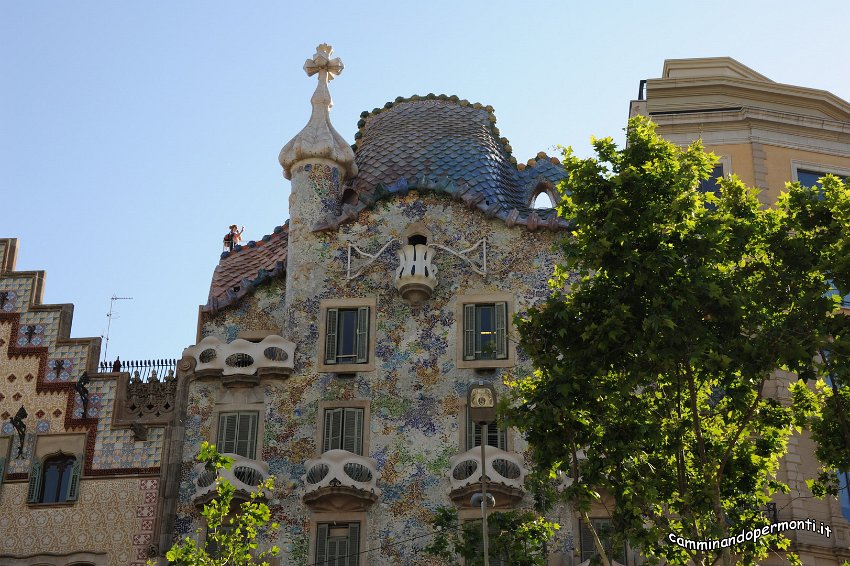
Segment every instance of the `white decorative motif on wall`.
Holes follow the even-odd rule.
[[[487,238],[483,238],[468,248],[458,251],[439,244],[428,244],[428,248],[437,248],[445,251],[459,258],[468,264],[471,269],[476,273],[484,277],[487,275]],[[346,272],[346,278],[349,280],[356,278],[362,274],[368,266],[372,264],[393,242],[397,242],[397,239],[391,238],[376,253],[371,254],[350,243],[348,244],[348,248]],[[361,265],[352,274],[352,260],[358,259],[351,254],[355,252],[362,258],[368,258],[366,262]],[[474,251],[479,250],[477,258],[472,255]]]

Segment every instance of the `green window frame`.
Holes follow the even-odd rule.
[[[370,307],[365,306],[350,308],[328,308],[326,312],[325,341],[325,364],[348,364],[353,363],[364,364],[368,362],[370,323]]]
[[[234,412],[227,412],[219,414],[219,424],[217,440],[217,448],[221,454],[236,454],[248,459],[256,459],[257,432],[259,416],[258,411],[238,411]]]
[[[29,482],[27,496],[27,502],[33,504],[40,504],[63,503],[76,501],[79,496],[80,479],[82,468],[82,461],[73,455],[63,454],[46,457],[43,462],[36,459],[32,463],[29,475]]]
[[[315,566],[359,566],[360,524],[356,523],[339,524],[335,523],[320,523],[317,527]]]
[[[492,303],[474,303],[464,304],[464,321],[463,357],[464,361],[503,359],[508,359],[507,334],[507,302],[494,302]]]
[[[365,411],[361,408],[345,408],[325,409],[324,416],[323,447],[322,452],[337,449],[345,450],[358,455],[362,455],[363,449],[363,424]]]

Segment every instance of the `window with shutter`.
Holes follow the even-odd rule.
[[[472,360],[476,359],[475,349],[476,343],[476,327],[475,323],[476,319],[476,305],[472,304],[464,305],[464,360]]]
[[[322,350],[319,355],[319,372],[347,373],[373,370],[375,365],[373,352],[375,337],[375,318],[376,300],[372,298],[351,298],[349,299],[328,299],[320,301],[320,314],[322,322],[320,329],[321,335],[319,341]]]
[[[367,363],[369,350],[369,335],[370,307],[359,307],[348,309],[338,308],[328,309],[326,317],[325,364]]]
[[[66,501],[75,501],[78,499],[82,460],[75,459],[74,463],[71,468],[71,474],[65,498]]]
[[[62,503],[77,500],[79,492],[79,482],[82,462],[72,455],[61,454],[47,458],[42,462],[34,461],[30,471],[27,499],[28,503]]]
[[[337,360],[337,342],[338,320],[338,309],[328,309],[326,316],[326,325],[325,329],[326,333],[325,348],[325,363],[330,364],[336,364]]]
[[[220,414],[217,445],[221,454],[236,454],[245,458],[256,459],[256,449],[257,431],[259,412],[230,412]]]
[[[507,450],[507,432],[506,428],[495,423],[488,425],[487,445],[495,447],[503,450]],[[466,417],[466,428],[467,444],[466,449],[468,450],[481,445],[481,441],[483,426],[472,421],[467,406]]]
[[[362,456],[363,440],[363,430],[364,408],[336,408],[325,410],[323,444],[323,452],[336,449],[346,450]]]
[[[316,556],[315,564],[318,566],[327,566],[327,554],[328,524],[319,524],[317,529],[316,550],[315,556]]]
[[[28,503],[38,503],[39,501],[41,480],[41,463],[37,461],[33,461],[29,475],[29,482],[27,499]]]
[[[610,519],[597,519],[591,518],[591,522],[599,537],[603,547],[608,555],[609,559],[625,564],[625,558],[626,550],[625,545],[619,545],[614,549],[612,538],[612,524]],[[591,531],[588,529],[583,520],[580,520],[580,529],[581,557],[582,561],[588,560],[597,555],[597,553]]]
[[[359,523],[342,524],[338,523],[331,524],[325,523],[317,525],[316,550],[315,566],[359,566],[359,539],[360,527]]]
[[[493,303],[477,303],[463,304],[463,359],[469,361],[507,359],[508,355],[507,333],[508,311],[506,302],[497,302]]]
[[[356,349],[356,363],[366,363],[368,360],[368,347],[369,325],[369,307],[359,307],[357,311]]]

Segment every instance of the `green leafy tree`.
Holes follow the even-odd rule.
[[[488,516],[488,525],[490,534],[488,547],[491,560],[500,559],[513,566],[546,566],[546,544],[560,527],[530,512],[507,511],[494,513]],[[462,557],[466,566],[477,566],[483,563],[482,550],[483,546],[481,524],[480,520],[459,524],[457,511],[453,508],[440,507],[436,512],[431,521],[436,533],[430,545],[425,548],[425,552],[443,559],[448,564],[459,564],[457,558]]]
[[[217,497],[205,505],[201,514],[207,521],[207,540],[202,546],[188,537],[176,544],[165,554],[169,563],[184,566],[241,566],[259,564],[268,566],[267,558],[279,555],[279,549],[275,546],[265,551],[258,551],[257,537],[268,524],[273,531],[278,528],[277,522],[269,524],[271,516],[269,508],[264,501],[266,491],[273,491],[275,478],[271,477],[252,492],[248,500],[240,503],[237,507],[234,503],[235,487],[229,482],[217,476]],[[211,471],[230,468],[234,460],[218,453],[213,445],[204,442],[197,459]]]
[[[775,492],[789,489],[775,478],[793,424],[809,424],[839,464],[847,446],[842,426],[826,422],[826,405],[839,412],[842,395],[807,395],[805,385],[794,386],[793,406],[767,394],[776,370],[786,369],[811,379],[827,371],[818,354],[846,328],[846,317],[837,317],[835,300],[826,294],[830,277],[844,293],[848,290],[848,188],[833,178],[821,190],[793,186],[777,208],[763,209],[756,192],[732,176],[721,180],[715,191],[699,191],[700,181],[708,178],[717,159],[697,143],[682,149],[660,138],[646,118],[633,118],[627,127],[627,147],[619,150],[610,138],[592,140],[598,158],[579,159],[566,149],[563,162],[568,174],[558,212],[573,223],[572,231],[559,246],[564,258],[554,271],[552,297],[517,320],[522,345],[537,370],[513,380],[513,399],[506,416],[526,434],[537,466],[570,479],[564,493],[591,532],[602,563],[610,562],[588,516],[592,505],[606,492],[615,501],[610,509],[614,529],[651,559],[677,564],[757,563],[770,549],[786,549],[789,541],[777,533],[720,550],[691,550],[668,542],[670,532],[687,540],[718,540],[769,524],[762,511]]]
[[[838,494],[834,471],[850,473],[850,317],[838,310],[831,310],[816,319],[815,346],[818,355],[800,374],[808,380],[814,377],[818,379],[814,390],[799,382],[792,387],[796,402],[807,410],[801,412],[796,424],[809,426],[817,446],[816,453],[823,466],[818,479],[809,483],[815,495]],[[803,187],[798,184],[791,185],[787,193],[782,196],[779,205],[786,213],[783,217],[785,230],[790,235],[782,253],[804,256],[804,260],[796,264],[798,278],[820,279],[824,277],[832,283],[831,296],[836,302],[850,290],[850,186],[832,175],[821,179],[822,187]]]

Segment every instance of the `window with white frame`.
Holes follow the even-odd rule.
[[[363,424],[365,412],[363,408],[339,407],[341,408],[329,408],[324,410],[324,423],[322,452],[337,449],[345,450],[358,455],[363,455]]]
[[[507,330],[507,302],[494,302],[492,303],[472,303],[463,305],[463,359],[468,361],[481,360],[508,359]]]
[[[359,566],[359,550],[360,523],[319,523],[317,527],[315,562],[316,566]]]
[[[820,179],[826,175],[830,174],[845,180],[850,179],[850,168],[839,167],[828,165],[795,160],[791,162],[792,168],[792,181],[798,181],[802,186],[809,187],[821,187]]]
[[[235,454],[248,459],[256,459],[257,430],[259,413],[255,411],[238,411],[236,412],[227,412],[219,414],[219,425],[217,441],[217,447],[220,453]]]

